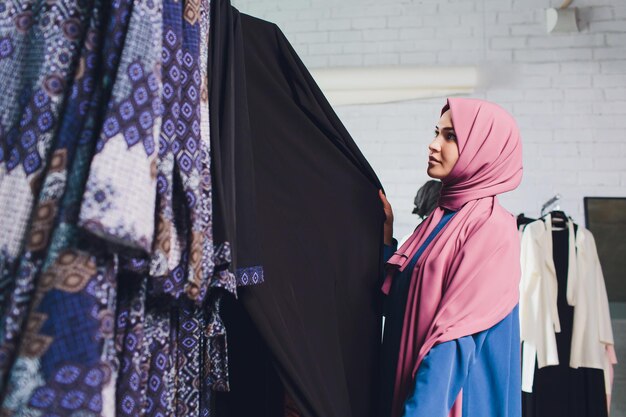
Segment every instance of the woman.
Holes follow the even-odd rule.
[[[450,98],[443,110],[429,150],[428,176],[442,180],[443,185],[437,209],[419,226],[405,244],[396,251],[392,237],[393,215],[391,207],[381,192],[386,215],[385,240],[388,272],[382,290],[387,295],[385,311],[386,319],[383,349],[381,416],[403,417],[483,417],[487,416],[516,417],[521,415],[521,400],[519,348],[518,289],[520,274],[519,246],[515,218],[499,205],[496,195],[516,189],[522,178],[522,152],[518,129],[512,117],[496,104],[474,99]]]

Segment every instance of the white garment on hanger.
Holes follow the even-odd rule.
[[[523,232],[521,250],[522,277],[520,285],[520,320],[521,338],[524,344],[524,350],[522,360],[522,391],[532,392],[536,360],[539,368],[559,364],[555,333],[561,332],[557,306],[558,284],[553,257],[552,226],[552,218],[549,214],[544,221],[538,221],[528,224]],[[612,367],[617,361],[615,356],[613,336],[605,284],[593,236],[589,230],[579,227],[575,235],[572,220],[567,225],[569,232],[569,252],[567,301],[574,309],[570,363],[570,367],[575,368],[581,367],[603,369],[607,396],[610,396],[612,387]]]

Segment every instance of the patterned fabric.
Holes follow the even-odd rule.
[[[237,283],[239,287],[240,286],[256,285],[264,281],[263,270],[262,266],[256,266],[252,267],[244,268],[239,268],[236,272]]]
[[[213,416],[213,391],[229,389],[225,331],[219,312],[221,296],[236,291],[236,276],[228,270],[228,248],[214,248],[212,230],[211,156],[209,136],[208,73],[209,0],[27,0],[0,3],[0,143],[0,416],[68,415],[94,416]]]

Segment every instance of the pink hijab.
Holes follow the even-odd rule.
[[[499,205],[496,195],[516,189],[522,179],[522,150],[518,129],[512,116],[495,104],[477,99],[450,98],[441,114],[450,108],[454,129],[458,137],[459,158],[451,173],[444,179],[438,208],[421,224],[407,241],[388,262],[389,271],[382,290],[388,293],[395,270],[403,270],[441,219],[445,209],[458,211],[422,254],[413,271],[407,299],[395,384],[392,417],[399,417],[413,384],[418,367],[433,346],[488,329],[506,317],[518,303],[520,274],[519,241],[514,217]],[[460,402],[458,398],[450,415],[460,415]]]

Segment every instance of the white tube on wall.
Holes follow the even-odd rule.
[[[332,105],[367,104],[381,103],[446,96],[472,93],[478,81],[478,70],[474,67],[428,67],[405,66],[401,67],[369,67],[312,69],[311,73]]]

